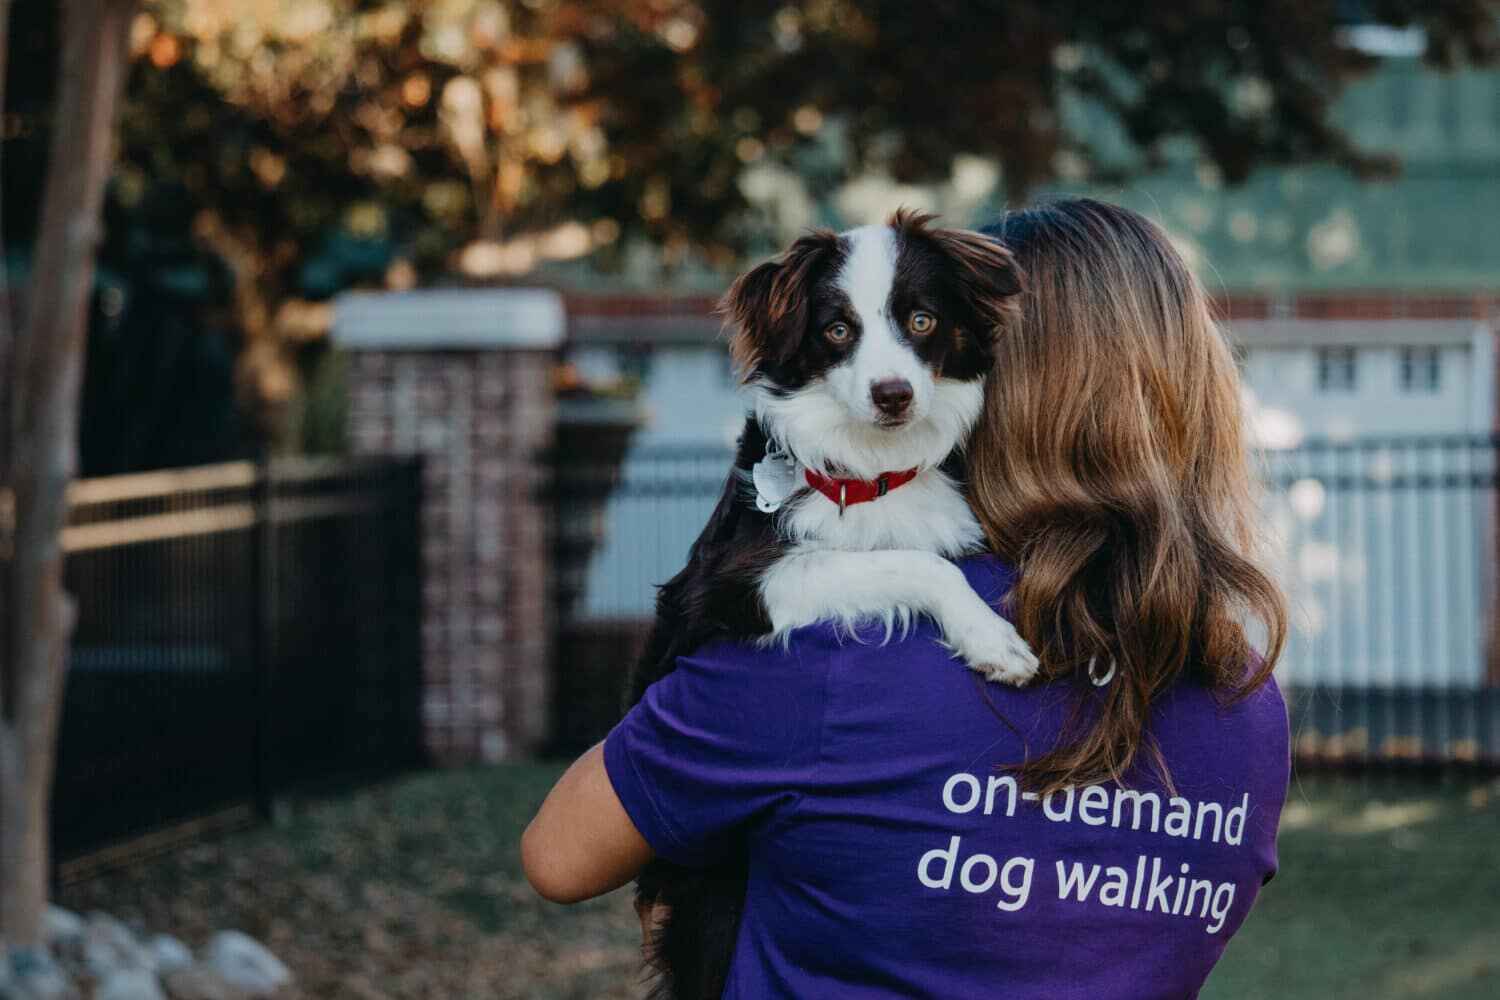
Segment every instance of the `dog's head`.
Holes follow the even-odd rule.
[[[889,470],[938,464],[963,440],[980,410],[983,378],[990,364],[992,343],[1022,285],[1010,253],[1000,243],[976,233],[930,226],[931,216],[901,210],[885,225],[867,226],[840,234],[821,230],[798,239],[780,258],[753,269],[735,282],[720,306],[735,331],[730,346],[766,432],[806,465],[827,472],[872,477]]]

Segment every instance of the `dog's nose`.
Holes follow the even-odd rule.
[[[910,383],[902,378],[889,378],[872,383],[870,389],[871,399],[875,406],[885,417],[899,417],[905,414],[913,399],[913,389]]]

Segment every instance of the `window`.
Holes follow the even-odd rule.
[[[1356,386],[1357,366],[1357,356],[1356,349],[1352,347],[1326,347],[1318,349],[1317,360],[1317,387],[1322,392],[1353,392]]]
[[[1435,393],[1440,389],[1441,367],[1440,349],[1436,347],[1405,347],[1400,350],[1400,386],[1403,391],[1409,393]]]

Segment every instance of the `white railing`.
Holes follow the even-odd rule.
[[[1487,437],[1425,437],[1319,444],[1264,455],[1268,541],[1273,563],[1293,605],[1293,632],[1279,671],[1283,683],[1348,688],[1472,689],[1487,683],[1486,640],[1491,609],[1495,555],[1495,443]]]

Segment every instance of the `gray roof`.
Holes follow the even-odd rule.
[[[1240,188],[1226,188],[1185,154],[1168,168],[1124,186],[1059,185],[1056,192],[1086,193],[1123,203],[1161,221],[1193,252],[1205,281],[1216,290],[1304,291],[1317,289],[1442,290],[1496,290],[1500,282],[1500,72],[1469,70],[1443,75],[1412,59],[1395,59],[1346,90],[1335,115],[1363,148],[1396,153],[1404,163],[1402,175],[1392,181],[1363,183],[1334,168],[1317,166],[1260,169]],[[1103,124],[1076,107],[1072,113],[1107,146],[1118,142]]]
[[[336,299],[332,336],[340,347],[357,350],[480,350],[502,348],[551,349],[561,344],[567,323],[562,296],[554,290],[533,288],[441,289],[401,292],[347,292]]]

